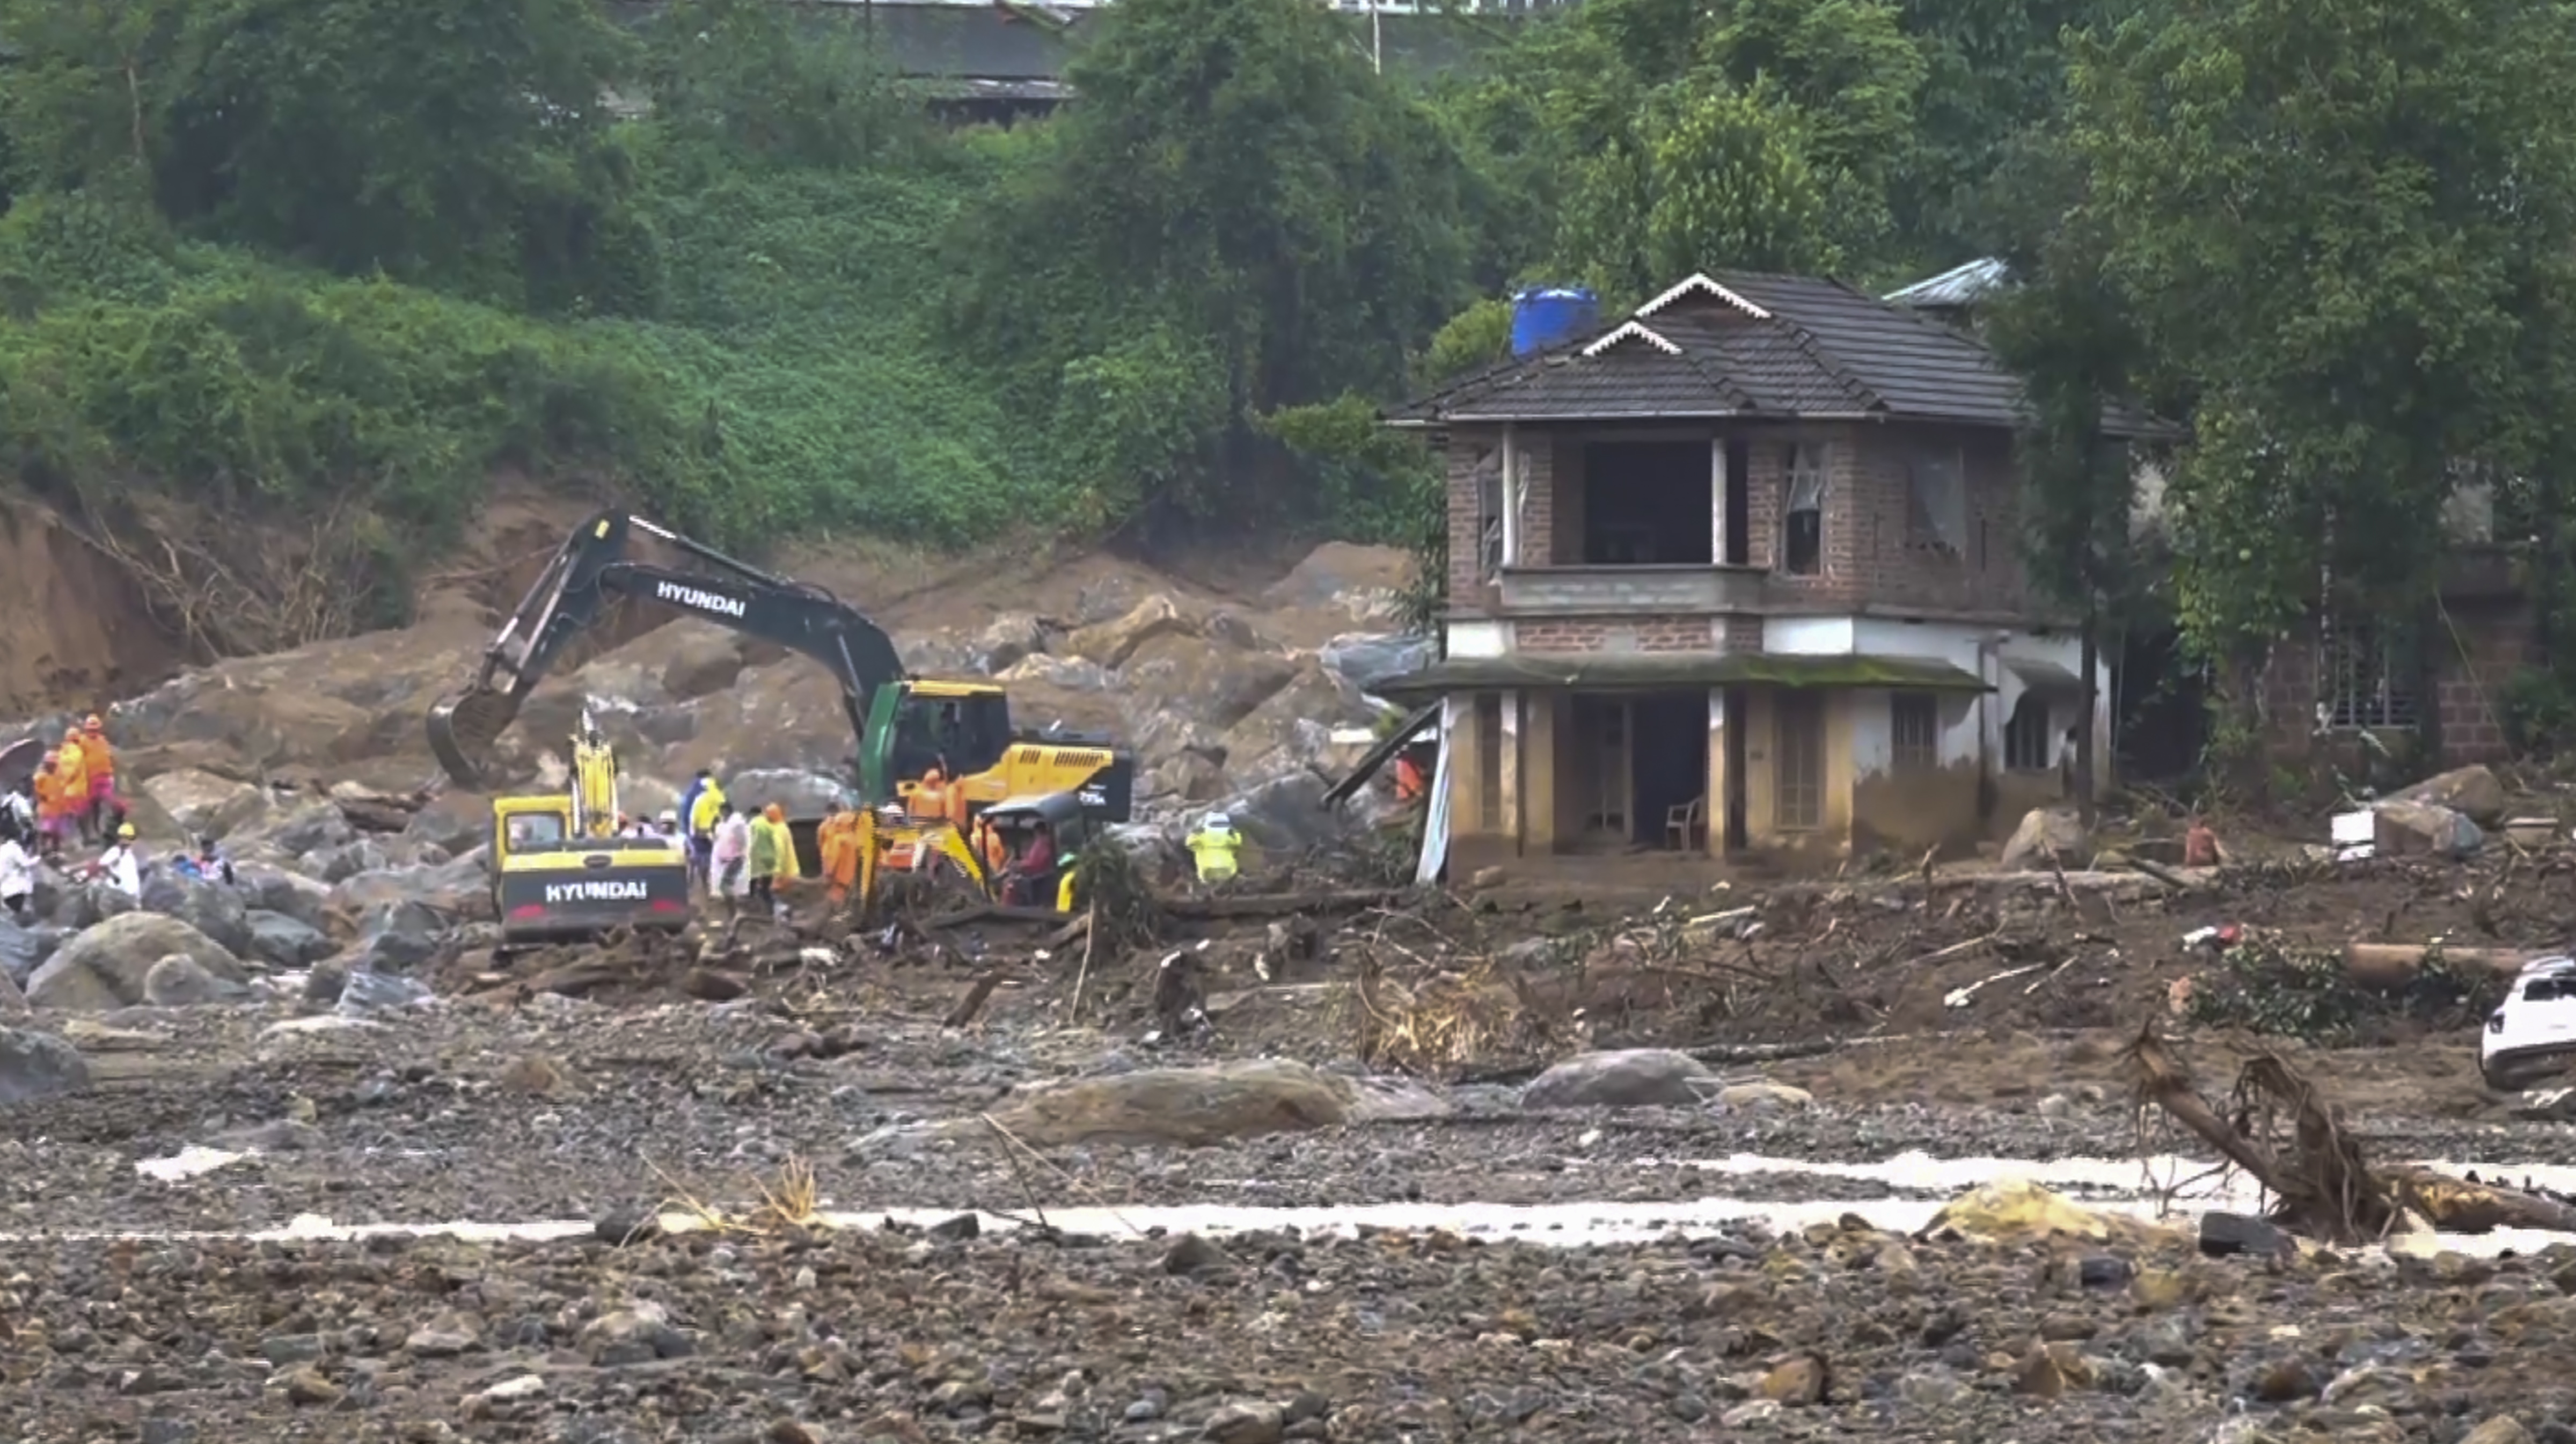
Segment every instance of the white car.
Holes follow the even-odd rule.
[[[2487,1018],[2480,1048],[2481,1072],[2488,1086],[2499,1091],[2519,1091],[2534,1082],[2576,1068],[2576,958],[2555,956],[2532,961],[2518,974],[2505,1001]]]

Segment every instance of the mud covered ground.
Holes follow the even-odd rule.
[[[1086,1240],[877,1231],[547,1243],[28,1240],[43,1233],[273,1230],[312,1216],[339,1224],[632,1220],[687,1194],[741,1214],[793,1159],[812,1166],[820,1208],[1034,1211],[1077,1206],[1638,1203],[1932,1199],[1941,1191],[1808,1169],[1895,1159],[2117,1157],[2174,1141],[2137,1132],[2117,1053],[2142,1019],[2161,1019],[2217,1093],[2243,1056],[2273,1045],[2342,1103],[2373,1157],[2576,1164],[2576,1130],[2522,1121],[2477,1082],[2474,1032],[2391,1017],[2353,1048],[2286,1045],[2191,1027],[2166,1006],[2173,980],[2218,966],[2178,942],[2192,928],[2234,921],[2317,944],[2451,938],[2548,947],[2568,925],[2566,861],[2540,856],[2471,867],[2391,862],[2315,876],[2253,871],[2180,893],[1960,877],[1774,890],[1745,918],[1723,894],[1631,918],[1490,896],[1174,925],[1150,947],[1036,955],[1036,929],[999,921],[901,934],[746,928],[732,949],[608,953],[618,976],[578,997],[503,989],[471,958],[441,972],[437,1005],[350,1023],[279,996],[252,1007],[129,1011],[67,1026],[98,1079],[88,1092],[13,1109],[0,1136],[0,1231],[18,1236],[0,1301],[1,1420],[24,1439],[1682,1439],[1729,1427],[1755,1438],[2201,1439],[2245,1409],[2233,1438],[2459,1439],[2498,1413],[2540,1438],[2576,1438],[2576,1388],[2556,1365],[2576,1324],[2576,1256],[2472,1263],[2197,1261],[2167,1243],[2090,1244],[2092,1278],[2045,1247],[1893,1241],[1861,1231],[1566,1249],[1425,1235],[1224,1237],[1204,1268],[1129,1229]],[[1205,1147],[1089,1141],[1014,1153],[974,1136],[891,1150],[861,1142],[919,1120],[974,1119],[1019,1084],[1258,1055],[1421,1075],[1454,1116],[1252,1137]],[[1708,1049],[1836,1042],[1828,1052],[1723,1067],[1809,1092],[1807,1106],[1525,1115],[1514,1083],[1573,1049],[1654,1043]],[[137,1168],[197,1148],[234,1155],[209,1171],[162,1179]],[[941,1020],[992,969],[1002,981],[965,1028]],[[2032,969],[1947,1007],[1950,993],[2014,968]]]

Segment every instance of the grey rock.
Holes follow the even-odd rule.
[[[1685,1054],[1663,1049],[1632,1049],[1583,1054],[1558,1063],[1528,1085],[1520,1096],[1522,1108],[1534,1110],[1597,1107],[1694,1106],[1700,1102],[1700,1088],[1715,1077],[1711,1070]]]
[[[252,937],[246,901],[238,889],[156,868],[144,879],[142,910],[182,920],[237,957],[250,953]]]
[[[194,959],[183,953],[164,957],[150,969],[144,979],[144,1002],[157,1007],[184,1007],[231,1001],[246,994],[247,989],[238,983],[228,983],[215,977]]]
[[[233,955],[187,923],[158,913],[130,913],[101,922],[68,941],[37,969],[26,989],[29,1001],[38,1007],[76,1011],[106,1011],[145,1002],[145,980],[155,965],[173,954],[184,954],[217,979],[237,983],[245,981],[245,973]]]
[[[25,1029],[0,1028],[0,1106],[14,1105],[75,1092],[87,1087],[91,1078],[86,1062],[77,1050],[57,1036]]]
[[[356,832],[337,804],[325,799],[309,798],[241,828],[229,840],[241,843],[266,843],[289,855],[301,856],[346,844],[356,839]]]
[[[64,935],[60,930],[40,924],[23,926],[0,916],[0,974],[5,974],[12,983],[23,986],[41,964],[59,947]]]
[[[318,931],[327,925],[331,888],[317,879],[286,868],[255,862],[237,862],[235,871],[248,909],[286,916]]]
[[[385,847],[372,839],[362,839],[311,853],[303,859],[306,870],[326,883],[337,884],[363,872],[380,871],[393,865]]]
[[[308,967],[334,954],[338,948],[325,934],[297,918],[279,912],[251,911],[247,915],[251,936],[247,955],[275,968],[290,969]]]
[[[1437,647],[1430,639],[1388,634],[1351,633],[1336,636],[1321,649],[1320,658],[1326,668],[1363,691],[1375,684],[1429,665],[1437,656]]]

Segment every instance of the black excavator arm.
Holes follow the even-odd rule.
[[[602,512],[583,524],[558,552],[491,644],[469,689],[435,704],[428,719],[429,743],[442,768],[463,787],[488,786],[490,750],[573,639],[596,621],[610,600],[626,596],[656,603],[798,651],[824,664],[839,681],[854,737],[865,743],[871,699],[878,687],[907,680],[901,659],[886,632],[821,587],[774,575],[638,517],[615,510]],[[639,531],[702,564],[704,570],[682,570],[629,560],[625,553]]]

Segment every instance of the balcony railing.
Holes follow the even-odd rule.
[[[1712,614],[1761,611],[1767,572],[1756,567],[1685,564],[1508,567],[1499,572],[1500,600],[1504,611],[1561,614]]]

